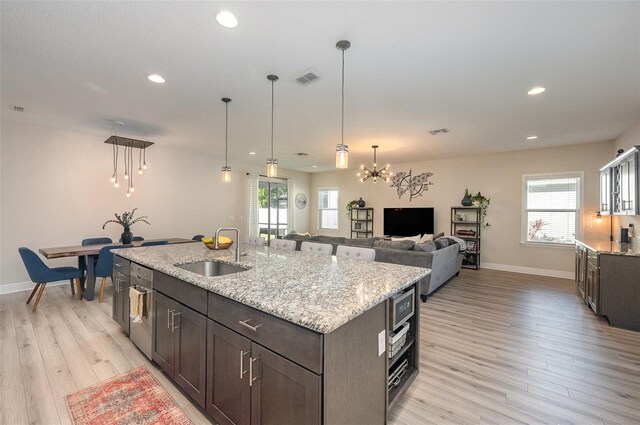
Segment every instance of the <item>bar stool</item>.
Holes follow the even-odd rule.
[[[331,244],[319,243],[305,241],[302,242],[300,252],[309,252],[323,255],[332,256],[333,247]]]
[[[349,246],[343,245],[338,245],[336,253],[336,257],[341,257],[345,258],[358,259],[369,261],[374,261],[376,252],[374,249]]]

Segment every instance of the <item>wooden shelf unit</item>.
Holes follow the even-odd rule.
[[[351,238],[366,238],[373,237],[374,209],[372,208],[360,208],[354,207],[351,212],[350,218],[351,234]]]
[[[464,255],[462,267],[478,270],[480,268],[481,254],[481,211],[480,207],[451,206],[451,234],[464,240],[468,243],[470,242],[474,244],[474,248],[466,251]],[[472,235],[458,234],[459,230],[471,230],[475,233]],[[460,220],[458,214],[464,215],[466,219]]]

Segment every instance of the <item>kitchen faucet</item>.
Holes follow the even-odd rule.
[[[214,249],[218,249],[219,247],[219,233],[222,231],[235,231],[236,235],[236,257],[235,259],[236,263],[240,263],[240,241],[239,230],[240,229],[236,228],[227,227],[229,228],[222,227],[224,228],[218,228],[215,233],[215,240]]]

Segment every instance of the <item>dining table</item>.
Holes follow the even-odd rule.
[[[44,248],[40,248],[39,251],[46,259],[52,259],[70,257],[78,257],[78,267],[82,270],[86,270],[86,276],[81,277],[81,284],[85,300],[90,301],[94,299],[95,295],[95,284],[96,280],[95,271],[95,264],[101,248],[111,245],[123,245],[120,243],[108,243],[104,244],[80,245],[71,246]],[[166,240],[170,244],[176,244],[196,242],[191,239],[177,238],[167,238],[163,239],[152,239],[141,241],[132,241],[133,248],[141,246],[145,242],[163,241]]]

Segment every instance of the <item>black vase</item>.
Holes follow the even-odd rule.
[[[361,196],[357,202],[357,206],[360,208],[364,208],[366,204],[364,200],[363,200]]]
[[[468,189],[465,189],[465,194],[462,200],[461,201],[461,205],[467,207],[472,206],[473,202],[472,198],[471,197],[468,192]]]
[[[130,244],[132,243],[133,235],[129,228],[125,228],[123,233],[121,235],[121,242],[124,244]]]

